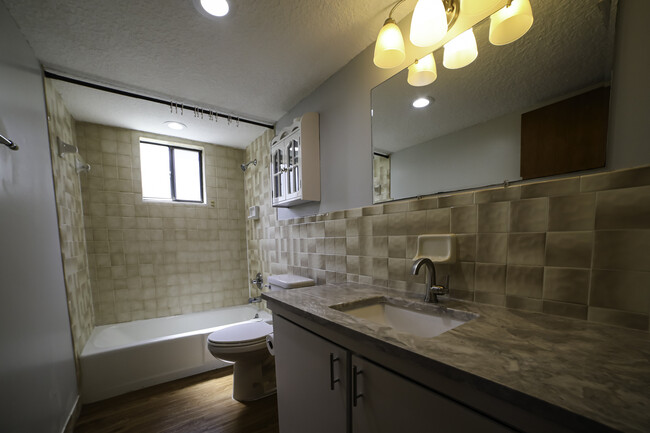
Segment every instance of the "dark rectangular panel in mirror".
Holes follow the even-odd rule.
[[[529,179],[603,167],[605,163],[608,123],[609,87],[602,87],[524,114],[521,120],[521,179]]]

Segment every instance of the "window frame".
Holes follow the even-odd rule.
[[[204,149],[203,147],[186,144],[182,144],[159,140],[144,137],[140,137],[139,144],[145,143],[146,144],[167,147],[169,154],[169,172],[171,199],[155,198],[149,198],[144,196],[144,192],[142,192],[142,200],[149,202],[172,203],[199,204],[206,204],[207,200],[205,184],[204,155]],[[175,149],[198,152],[199,160],[199,177],[201,200],[184,200],[176,198],[176,178],[174,154]],[[140,168],[142,172],[142,159],[140,154]],[[142,175],[140,181],[142,184]]]

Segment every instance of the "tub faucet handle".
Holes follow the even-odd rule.
[[[263,282],[263,278],[261,273],[259,272],[258,272],[255,277],[255,278],[251,280],[251,283],[257,286],[258,290],[261,290]]]

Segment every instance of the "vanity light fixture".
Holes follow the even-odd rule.
[[[174,121],[167,121],[163,123],[168,126],[170,129],[177,130],[177,131],[184,130],[186,127],[186,125],[182,123]]]
[[[418,60],[416,59],[414,63],[408,67],[408,74],[407,81],[410,85],[418,87],[429,85],[437,79],[437,72],[436,65],[433,53],[431,53]]]
[[[412,106],[415,108],[423,108],[427,107],[430,103],[431,102],[430,98],[426,97],[422,97],[417,99],[412,102]]]
[[[471,27],[470,29],[462,33],[446,44],[444,46],[443,65],[448,69],[458,69],[466,66],[472,63],[477,58],[478,54],[477,45],[473,30]]]
[[[464,15],[480,15],[485,14],[495,9],[500,0],[461,0],[462,11]]]
[[[529,0],[509,0],[508,4],[503,8],[490,16],[489,41],[494,45],[505,45],[513,42],[520,38],[529,30],[533,23],[533,18],[532,9]]]
[[[216,17],[222,17],[228,14],[230,8],[227,0],[200,0],[200,4],[203,9],[209,14]]]
[[[391,9],[389,15],[379,33],[375,46],[373,62],[378,68],[392,68],[400,65],[405,60],[405,50],[404,43],[401,31],[392,17],[392,14],[398,5],[406,0],[399,0]]]

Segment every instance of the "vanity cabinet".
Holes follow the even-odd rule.
[[[276,381],[278,385],[278,408],[280,428],[281,433],[331,433],[348,431],[348,395],[349,386],[348,366],[349,358],[346,350],[301,328],[278,316],[274,316],[274,341],[276,364]]]
[[[280,433],[311,432],[392,433],[404,430],[410,432],[442,432],[447,433],[477,431],[488,433],[513,432],[509,428],[410,379],[389,370],[371,361],[354,354],[352,350],[337,345],[279,316],[274,314],[274,326]]]
[[[305,113],[302,117],[295,119],[291,126],[282,130],[271,142],[271,163],[270,167],[272,202],[273,207],[288,207],[313,201],[320,201],[320,169],[319,146],[319,118],[318,113]]]

